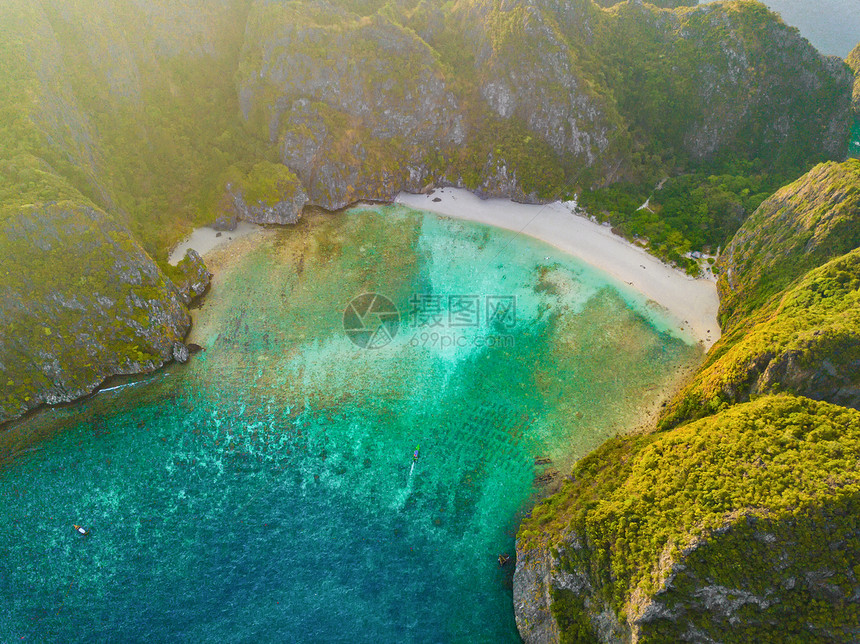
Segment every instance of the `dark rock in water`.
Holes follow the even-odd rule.
[[[559,474],[558,470],[552,469],[548,469],[548,470],[534,479],[534,484],[537,486],[543,485],[547,485],[552,482],[557,478]]]
[[[186,345],[190,356],[206,350],[203,347],[195,343],[190,343]]]
[[[218,232],[216,235],[216,238],[218,238],[222,236],[222,232]]]
[[[435,203],[441,202],[442,200],[442,199],[437,197],[432,200]]]

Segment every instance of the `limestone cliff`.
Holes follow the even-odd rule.
[[[0,327],[4,330],[0,347],[0,422],[10,420],[44,403],[53,404],[73,400],[91,392],[110,375],[147,373],[172,360],[184,361],[188,356],[183,340],[190,326],[187,304],[206,289],[209,276],[196,253],[186,257],[175,270],[176,284],[168,279],[123,226],[99,209],[72,202],[26,207],[5,214],[0,229],[0,254],[4,259],[0,277]]]
[[[757,4],[731,3],[669,12],[639,3],[624,3],[605,12],[588,0],[565,3],[543,0],[531,4],[461,2],[448,11],[421,5],[413,10],[312,2],[299,5],[254,2],[249,16],[238,86],[242,114],[256,132],[278,146],[281,161],[298,175],[311,203],[335,210],[359,199],[387,199],[401,189],[418,190],[432,183],[464,186],[488,196],[510,196],[531,202],[558,196],[571,184],[603,184],[641,172],[642,149],[656,147],[684,163],[710,162],[724,158],[761,158],[784,167],[845,153],[849,122],[851,74],[843,62],[823,58],[799,35]]]
[[[249,17],[238,90],[243,116],[264,122],[269,140],[278,145],[282,162],[299,176],[313,204],[335,210],[361,199],[390,200],[402,187],[419,188],[427,179],[426,154],[436,148],[462,144],[467,132],[439,62],[431,48],[413,33],[382,14],[361,17],[338,5],[323,3],[290,6],[256,2]]]
[[[860,578],[856,575],[860,561],[860,529],[853,517],[860,507],[860,484],[854,455],[860,439],[860,412],[806,399],[780,396],[745,404],[670,432],[612,441],[579,463],[561,492],[538,505],[519,530],[514,595],[518,623],[524,642],[720,642],[855,641],[860,633]]]
[[[830,163],[817,166],[801,178],[781,189],[763,203],[743,225],[723,252],[717,265],[720,276],[719,286],[723,327],[728,330],[732,329],[740,318],[761,305],[807,271],[860,246],[860,160],[853,159],[840,164]]]
[[[853,70],[855,77],[854,84],[852,105],[856,119],[860,119],[860,43],[858,46],[854,48],[846,60],[849,66]]]

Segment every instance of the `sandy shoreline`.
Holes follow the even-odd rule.
[[[469,220],[515,231],[541,240],[586,262],[635,289],[664,308],[677,323],[679,330],[688,332],[708,350],[719,338],[718,312],[719,300],[715,282],[711,279],[695,279],[665,264],[642,249],[611,233],[608,228],[574,213],[564,204],[556,202],[542,206],[522,204],[502,199],[482,200],[464,189],[443,188],[426,195],[401,193],[396,197],[396,203],[458,219]]]
[[[168,261],[171,265],[175,265],[184,257],[186,250],[193,249],[203,256],[215,249],[261,229],[260,225],[240,221],[234,231],[226,231],[220,232],[210,227],[203,227],[195,229],[189,236],[174,246],[169,255]]]
[[[634,289],[666,310],[680,332],[710,348],[720,337],[718,318],[719,300],[714,279],[695,279],[665,264],[644,250],[613,234],[610,229],[573,212],[567,205],[557,202],[541,206],[522,204],[503,199],[483,200],[464,189],[442,188],[427,194],[400,193],[395,199],[395,203],[453,218],[478,222],[514,231],[543,241],[588,263]],[[204,257],[216,258],[242,238],[266,228],[241,221],[235,231],[219,233],[207,227],[197,229],[171,251],[169,260],[172,265],[181,260],[187,248],[193,248]]]

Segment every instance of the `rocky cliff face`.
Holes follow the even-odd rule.
[[[854,73],[854,84],[852,105],[854,113],[856,119],[860,119],[860,43],[849,55],[846,61]]]
[[[588,70],[578,61],[578,45],[564,34],[557,14],[558,6],[551,2],[529,5],[513,2],[492,5],[477,3],[462,3],[459,9],[461,25],[470,25],[470,38],[466,45],[470,47],[479,94],[491,110],[502,119],[517,118],[530,130],[544,139],[555,152],[580,167],[591,167],[600,159],[602,168],[610,169],[620,162],[609,150],[612,139],[619,136],[618,118],[611,100],[590,82]],[[563,21],[576,23],[585,30],[598,17],[590,2],[579,0],[564,8]]]
[[[241,66],[244,73],[238,84],[243,116],[264,122],[270,142],[278,144],[282,162],[299,176],[312,204],[335,210],[361,199],[389,200],[403,187],[415,188],[427,178],[426,155],[433,150],[462,144],[466,135],[464,120],[433,50],[412,32],[380,14],[362,18],[339,6],[321,3],[287,9],[282,5],[256,2],[249,18]]]
[[[0,230],[0,253],[5,258],[0,273],[0,326],[5,330],[0,348],[0,422],[10,420],[37,406],[70,401],[88,394],[111,375],[147,373],[170,361],[188,358],[183,340],[190,326],[187,304],[206,289],[209,276],[197,254],[188,255],[176,269],[176,283],[168,279],[123,226],[96,208],[68,202],[21,209],[7,215]]]
[[[637,172],[642,148],[654,143],[693,163],[725,157],[764,157],[788,166],[805,159],[844,155],[849,121],[850,70],[841,62],[826,59],[763,8],[743,3],[668,12],[640,3],[625,3],[605,12],[587,0],[566,3],[544,0],[532,4],[462,2],[449,12],[427,7],[387,11],[317,2],[287,7],[258,1],[252,6],[240,65],[239,96],[243,118],[279,148],[281,162],[297,174],[312,204],[336,210],[360,199],[385,200],[400,190],[419,190],[432,183],[463,186],[483,194],[535,201],[560,195],[567,183],[604,184]]]
[[[519,629],[525,642],[678,642],[825,641],[854,641],[859,636],[860,582],[854,569],[860,562],[856,523],[850,518],[860,502],[857,470],[847,451],[860,437],[860,413],[835,406],[792,397],[766,397],[670,432],[613,441],[582,461],[561,493],[538,505],[519,531],[514,593]],[[820,487],[818,476],[828,477],[832,485]]]

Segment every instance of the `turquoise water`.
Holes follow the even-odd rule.
[[[7,458],[0,475],[0,522],[7,530],[0,548],[0,641],[101,641],[518,642],[511,602],[511,567],[499,568],[497,554],[513,552],[517,524],[541,490],[535,477],[568,469],[572,461],[619,430],[630,428],[641,405],[652,403],[683,369],[701,360],[701,350],[668,333],[672,324],[646,303],[570,257],[513,233],[387,207],[328,217],[312,216],[292,230],[269,231],[235,258],[221,263],[191,339],[206,348],[190,361],[68,407],[40,413],[13,431],[44,437]],[[365,315],[366,324],[391,331],[372,349],[361,349],[344,330],[344,312],[353,296],[370,292],[386,295],[403,316],[394,327]],[[477,321],[448,307],[476,295],[483,314]],[[516,301],[516,315],[483,316],[489,297],[494,303]],[[73,522],[91,530],[86,538],[73,532]],[[536,457],[553,459],[550,465],[535,465]]]

